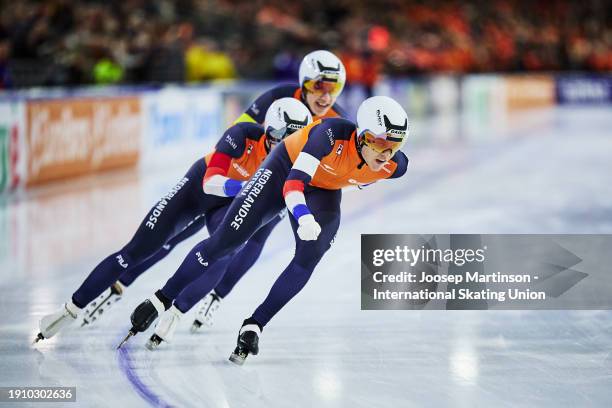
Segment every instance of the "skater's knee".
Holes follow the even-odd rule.
[[[294,284],[303,286],[309,279],[313,272],[316,266],[316,263],[308,263],[302,264],[296,261],[294,264],[292,272],[293,272],[292,277]]]
[[[140,261],[138,256],[134,256],[134,253],[128,250],[124,247],[119,251],[112,255],[116,262],[124,269],[126,269],[131,266],[138,264]]]
[[[234,253],[240,250],[243,246],[243,242],[228,239],[226,240],[220,239],[214,235],[206,241],[203,241],[203,244],[201,248],[208,256],[217,260],[221,259]]]
[[[161,249],[156,246],[148,245],[144,245],[141,243],[131,241],[120,250],[117,254],[121,256],[128,264],[133,265],[138,264],[144,261]]]
[[[298,245],[295,253],[294,260],[296,264],[306,269],[313,270],[320,261],[329,248],[329,245],[324,246],[318,245]]]
[[[148,257],[143,255],[141,256],[142,252],[131,250],[125,246],[123,249],[118,252],[114,256],[120,266],[121,265],[125,270],[130,266],[138,264],[143,261]]]
[[[252,254],[258,256],[262,251],[264,246],[263,242],[249,240],[239,251],[239,254],[247,254],[245,253]]]

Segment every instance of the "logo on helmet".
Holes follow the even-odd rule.
[[[388,140],[393,141],[401,142],[406,133],[408,125],[407,117],[403,125],[396,125],[392,124],[386,115],[382,115],[384,116],[384,124],[387,134],[402,136],[399,138],[395,138],[387,137]]]
[[[377,119],[378,121],[378,125],[381,126],[383,125],[381,117],[381,114],[380,109],[377,109],[376,112]]]
[[[328,67],[323,65],[320,61],[316,61],[318,69],[322,76],[323,76],[323,80],[331,82],[337,82],[340,74],[340,65],[339,63],[337,67]]]
[[[305,117],[303,121],[297,120],[293,120],[288,116],[287,112],[283,112],[284,120],[286,124],[288,132],[286,133],[290,134],[304,127],[308,124],[308,116]]]

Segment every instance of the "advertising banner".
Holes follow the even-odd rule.
[[[117,98],[52,100],[42,101],[30,101],[27,105],[27,134],[26,143],[28,155],[27,184],[33,185],[111,168],[133,165],[138,161],[141,135],[141,121],[140,102],[137,97],[119,97]]]
[[[156,92],[143,95],[143,106],[144,136],[142,150],[144,154],[142,165],[148,168],[162,167],[172,161],[182,161],[186,163],[204,155],[212,148],[223,131],[221,114],[223,109],[222,98],[217,90],[170,88]]]
[[[612,103],[612,76],[561,76],[556,78],[556,97],[559,104],[608,104]]]
[[[519,109],[536,108],[552,106],[555,104],[555,83],[552,76],[544,75],[523,75],[519,76],[506,76],[505,79],[507,103],[508,110]]]

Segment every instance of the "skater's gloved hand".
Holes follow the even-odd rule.
[[[300,217],[298,221],[299,226],[297,230],[298,235],[301,240],[308,241],[317,240],[318,237],[322,229],[311,214],[307,214]]]

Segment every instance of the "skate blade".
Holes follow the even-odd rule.
[[[135,331],[134,333],[131,329],[128,334],[123,340],[117,347],[116,349],[118,350],[119,349],[129,340],[129,338],[135,335]]]
[[[203,326],[201,325],[203,324],[196,320],[197,321],[194,321],[190,329],[190,332],[193,334],[199,331],[199,329]]]
[[[233,353],[232,353],[229,358],[230,359],[228,360],[237,365],[242,366],[244,363],[248,354],[238,353],[239,354]]]
[[[41,340],[45,339],[45,337],[41,334],[43,333],[38,333],[36,337],[32,343],[32,345],[36,344],[37,343]]]
[[[155,351],[160,345],[162,343],[151,339],[149,339],[145,345],[146,348],[151,351]]]

